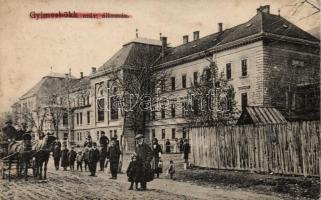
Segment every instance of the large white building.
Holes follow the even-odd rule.
[[[218,66],[220,72],[224,72],[226,78],[233,86],[235,90],[235,99],[240,110],[245,106],[274,106],[290,119],[297,115],[307,116],[307,113],[313,113],[310,117],[315,117],[319,115],[319,102],[320,94],[317,88],[320,82],[319,77],[320,55],[319,56],[320,41],[311,35],[280,16],[271,14],[269,6],[261,6],[254,17],[244,23],[225,30],[223,23],[218,23],[218,32],[201,38],[199,30],[193,33],[193,37],[190,41],[187,35],[183,37],[183,43],[175,47],[167,47],[167,38],[162,36],[161,41],[141,38],[137,38],[131,42],[126,44],[112,57],[98,69],[94,68],[89,76],[78,79],[69,78],[73,83],[68,93],[73,102],[71,109],[72,122],[70,139],[77,143],[82,143],[88,133],[97,141],[103,131],[109,137],[116,136],[125,138],[124,145],[127,150],[133,149],[135,132],[128,127],[121,109],[112,108],[113,94],[118,92],[119,88],[113,86],[113,71],[122,69],[127,66],[134,66],[137,59],[145,55],[149,64],[153,64],[157,70],[166,71],[171,75],[166,81],[161,95],[169,95],[174,105],[170,105],[169,112],[154,112],[147,122],[145,132],[149,138],[156,137],[163,143],[167,138],[173,142],[175,138],[187,138],[189,125],[183,112],[184,97],[194,81],[198,81],[203,71],[209,64],[209,59],[215,61]],[[64,125],[59,132],[61,136],[68,136],[68,131]],[[19,105],[25,105],[27,99],[23,97],[19,100]]]

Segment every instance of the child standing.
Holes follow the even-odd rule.
[[[83,156],[82,151],[79,151],[76,158],[77,164],[77,170],[78,172],[80,168],[81,172],[83,171],[82,168]]]
[[[135,187],[137,191],[138,189],[138,179],[139,173],[138,171],[140,167],[139,166],[139,161],[138,163],[136,155],[132,155],[131,159],[131,163],[130,161],[126,174],[127,173],[129,183],[130,181],[131,183],[129,190],[133,190],[133,187],[135,181]]]
[[[74,165],[76,158],[77,154],[74,149],[74,147],[71,147],[71,150],[68,155],[70,168],[71,171],[74,171]]]
[[[85,170],[86,172],[88,167],[89,169],[89,149],[86,145],[85,150],[83,154],[83,157]]]
[[[170,164],[168,170],[167,169],[167,174],[171,175],[170,176],[170,180],[171,178],[172,180],[175,173],[175,169],[174,164],[172,160],[170,160]]]

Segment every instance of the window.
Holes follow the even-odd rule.
[[[82,138],[82,133],[80,131],[79,135],[79,139],[81,142]]]
[[[182,138],[184,138],[185,140],[186,136],[186,128],[184,127],[182,131]]]
[[[163,92],[165,91],[165,85],[166,87],[165,82],[165,80],[163,80],[165,79],[161,80],[160,85],[161,89],[160,87],[162,93]]]
[[[155,129],[152,129],[152,138],[155,138],[156,136]]]
[[[241,96],[241,101],[242,109],[243,111],[248,104],[247,93],[242,93]]]
[[[90,111],[87,111],[87,124],[90,124]]]
[[[99,122],[104,121],[104,111],[105,105],[105,101],[102,97],[102,99],[98,99],[97,102],[97,108],[98,120]]]
[[[162,139],[165,139],[165,129],[163,129],[161,130],[162,134]]]
[[[108,131],[110,132],[110,138],[114,137],[113,136],[112,134],[114,132],[112,130]]]
[[[111,119],[118,119],[118,103],[117,96],[112,96],[111,99],[110,104],[111,102],[111,112],[110,110],[111,115]]]
[[[182,75],[182,88],[186,88],[186,75]]]
[[[86,105],[89,105],[89,95],[87,95],[86,98]]]
[[[205,77],[206,75],[205,79],[206,77],[206,81],[208,84],[211,80],[211,70],[209,69],[205,69]]]
[[[242,65],[242,76],[247,76],[247,60],[245,59],[241,61]]]
[[[78,115],[80,115],[80,126],[82,123],[82,112]]]
[[[231,79],[231,63],[227,63],[226,66],[226,78],[227,80]]]
[[[156,118],[155,107],[154,106],[152,107],[151,116],[152,120],[155,120]]]
[[[165,110],[164,106],[162,106],[161,111],[161,118],[164,119],[165,117]]]
[[[70,137],[71,141],[74,141],[75,137],[74,139],[74,132],[71,132],[71,139]],[[68,135],[68,134],[67,133],[67,135]],[[66,139],[67,139],[67,138],[66,137]]]
[[[198,99],[193,99],[193,108],[194,114],[195,116],[199,115],[199,103]]]
[[[76,124],[79,125],[79,113],[77,113],[76,116]]]
[[[174,119],[175,115],[175,104],[171,104],[171,115]]]
[[[176,77],[171,77],[171,87],[172,91],[174,91],[176,87],[175,78]]]
[[[118,137],[117,134],[117,130],[114,130],[114,137],[118,138],[116,137]]]
[[[198,72],[194,72],[193,75],[193,81],[194,85],[197,85],[198,83]]]
[[[188,103],[184,102],[182,104],[182,115],[184,118],[187,114],[187,104]]]
[[[68,113],[64,113],[63,116],[63,126],[67,126],[68,124]]]
[[[68,139],[68,133],[64,133],[63,139],[66,140]]]
[[[176,137],[176,129],[174,128],[172,128],[172,139],[175,139]]]

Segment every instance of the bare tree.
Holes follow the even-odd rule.
[[[192,87],[188,91],[188,102],[185,109],[186,115],[190,125],[192,126],[203,125],[208,125],[212,126],[225,125],[234,123],[239,114],[239,111],[236,106],[235,96],[235,92],[233,87],[226,78],[223,72],[219,73],[218,68],[215,62],[209,59],[209,65],[200,75],[199,79],[194,77],[196,79],[192,81]]]

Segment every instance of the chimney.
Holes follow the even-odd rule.
[[[194,31],[193,34],[193,38],[194,40],[198,40],[199,39],[199,35],[200,31]]]
[[[183,44],[189,43],[188,42],[188,35],[184,35],[183,38]]]
[[[92,67],[92,73],[96,73],[96,67]]]
[[[161,54],[163,58],[165,54],[165,50],[167,47],[167,37],[161,37],[162,49],[162,51]]]
[[[80,72],[80,77],[82,80],[83,76],[83,72]]]
[[[264,5],[266,6],[261,6],[258,8],[257,9],[257,13],[265,13],[270,14],[270,5]]]
[[[218,23],[218,32],[222,32],[223,30],[223,23]]]

